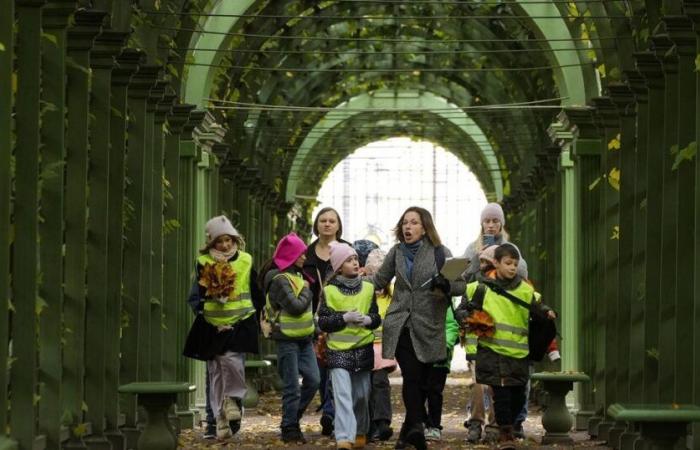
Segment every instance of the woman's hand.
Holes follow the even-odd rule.
[[[553,310],[549,310],[547,313],[547,318],[551,320],[552,320],[556,319],[557,315]]]
[[[217,332],[222,333],[220,332],[231,330],[232,328],[232,326],[228,325],[218,325],[217,328]]]

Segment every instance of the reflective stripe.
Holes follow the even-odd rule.
[[[469,345],[477,345],[478,341],[477,337],[468,336],[466,339],[466,344]]]
[[[482,337],[478,340],[485,342],[506,347],[514,348],[522,350],[529,350],[529,347],[527,343],[517,343],[509,340],[501,339],[496,339],[492,337]]]
[[[226,310],[205,310],[204,313],[205,316],[214,317],[227,317],[242,316],[248,313],[256,311],[254,310],[256,309],[248,307],[243,308],[234,309]]]
[[[529,333],[528,330],[523,328],[509,325],[500,323],[496,323],[495,325],[495,329],[497,330],[510,332],[524,336],[528,336]]]
[[[243,293],[233,298],[229,298],[227,299],[227,303],[229,302],[233,302],[243,300],[251,300],[252,298],[250,293]],[[216,300],[212,299],[208,299],[207,302],[217,303],[221,303]]]
[[[365,336],[352,335],[339,333],[329,333],[329,341],[352,343],[360,342]]]
[[[296,322],[279,322],[280,328],[281,330],[290,329],[302,329],[315,326],[314,325],[312,320],[308,320],[310,321]]]
[[[374,333],[375,339],[381,339],[383,334],[382,330],[374,330]]]

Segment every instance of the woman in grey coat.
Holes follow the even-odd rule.
[[[410,207],[402,215],[395,228],[397,244],[389,251],[382,266],[373,278],[376,289],[384,289],[395,276],[393,299],[384,319],[382,356],[387,359],[397,358],[403,377],[402,396],[407,413],[395,448],[405,448],[405,444],[411,444],[418,449],[426,449],[423,426],[426,418],[424,381],[432,365],[446,359],[445,323],[446,311],[452,296],[462,296],[465,291],[465,283],[461,281],[448,281],[439,274],[439,267],[451,253],[441,242],[430,213],[422,207]]]

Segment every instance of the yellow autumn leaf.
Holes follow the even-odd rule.
[[[609,183],[615,190],[619,191],[620,189],[620,178],[621,174],[620,170],[614,167],[610,171],[607,178]]]
[[[619,132],[614,138],[609,141],[608,146],[608,150],[619,150],[621,147],[621,135]]]
[[[73,433],[76,437],[80,437],[84,436],[87,432],[87,425],[84,423],[80,423],[73,428]]]
[[[620,229],[618,225],[615,225],[613,228],[611,237],[609,238],[612,240],[619,240],[620,238]]]

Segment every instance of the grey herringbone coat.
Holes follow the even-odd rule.
[[[446,359],[446,335],[445,328],[446,310],[451,299],[438,289],[433,288],[429,281],[437,272],[435,257],[435,248],[425,239],[415,255],[411,280],[408,279],[405,258],[398,244],[391,248],[382,266],[372,279],[376,288],[382,289],[388,285],[392,278],[396,277],[392,299],[383,323],[382,354],[383,358],[390,359],[395,357],[395,352],[401,331],[404,326],[409,328],[416,355],[421,362],[428,363],[437,362]],[[459,297],[465,293],[465,281],[452,281],[450,295]],[[445,257],[452,257],[451,252],[445,247]]]

